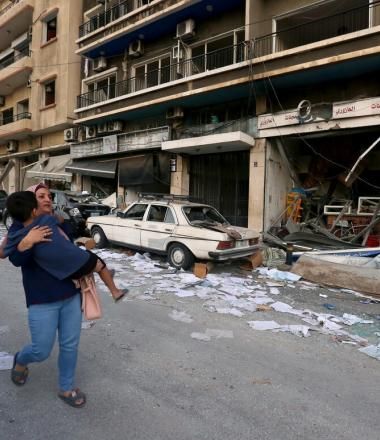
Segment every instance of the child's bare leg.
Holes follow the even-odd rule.
[[[98,261],[94,271],[97,272],[104,283],[110,291],[114,299],[116,300],[121,297],[125,294],[119,289],[116,286],[113,279],[112,274],[108,268],[99,260]]]

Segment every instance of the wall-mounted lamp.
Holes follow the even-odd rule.
[[[176,156],[173,156],[170,160],[170,172],[176,172],[177,170],[177,160]]]

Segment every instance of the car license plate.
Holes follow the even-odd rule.
[[[237,243],[236,244],[235,247],[239,248],[243,247],[247,247],[249,245],[249,241],[247,240],[239,240],[235,242]]]
[[[92,212],[91,211],[90,216],[98,216],[101,214],[98,212]]]

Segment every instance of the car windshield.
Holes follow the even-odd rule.
[[[188,221],[193,224],[196,223],[210,223],[214,224],[216,223],[226,225],[228,224],[227,220],[214,208],[207,206],[184,206],[183,211]]]
[[[67,196],[70,202],[75,203],[87,203],[91,204],[92,203],[100,204],[101,202],[95,197],[91,195],[87,194],[86,195],[82,194],[77,194],[75,195],[71,194],[67,194]]]

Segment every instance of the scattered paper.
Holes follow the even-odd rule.
[[[277,322],[273,321],[247,321],[248,325],[255,330],[260,330],[260,331],[277,329],[281,327]]]
[[[380,360],[380,344],[376,346],[375,345],[371,345],[366,347],[360,348],[359,351],[366,354],[371,357],[376,358],[374,359]]]
[[[297,281],[301,279],[301,276],[295,274],[290,272],[282,271],[279,270],[274,268],[270,269],[266,268],[257,268],[256,270],[262,275],[278,281],[290,281],[292,282]]]
[[[0,352],[0,370],[10,370],[12,369],[14,356],[6,352]]]
[[[169,317],[176,321],[184,322],[185,323],[189,323],[193,322],[193,321],[192,317],[188,314],[186,312],[182,311],[173,310],[170,314],[169,312]]]
[[[211,339],[212,338],[204,333],[203,333],[194,332],[190,334],[191,338],[206,342],[210,341]]]
[[[194,291],[181,289],[176,289],[174,292],[176,296],[183,298],[186,297],[191,297],[195,295]]]
[[[373,324],[374,321],[370,320],[365,320],[355,315],[344,313],[346,314],[343,314],[342,322],[347,325],[350,326],[351,326],[358,323],[365,324]]]

